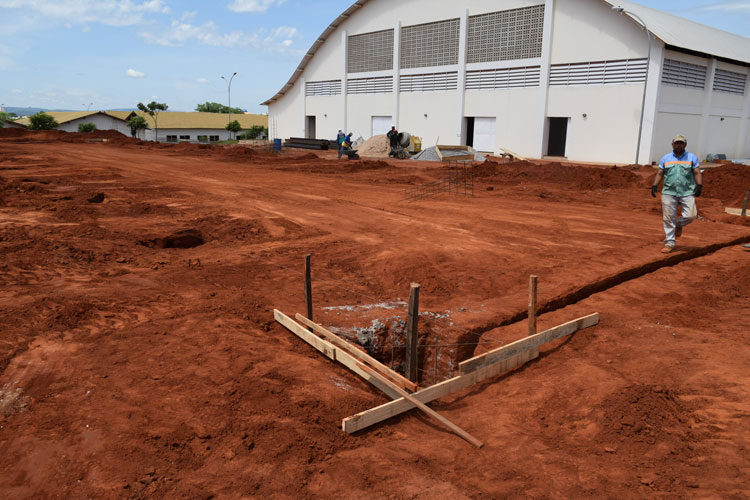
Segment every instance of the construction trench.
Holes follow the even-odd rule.
[[[698,201],[700,219],[686,228],[673,255],[661,256],[661,205],[649,195],[652,167],[490,161],[471,167],[474,193],[449,191],[402,203],[408,190],[451,178],[451,167],[439,163],[370,159],[337,161],[335,152],[271,152],[246,148],[142,143],[102,132],[91,135],[0,131],[0,448],[0,489],[7,498],[83,497],[446,498],[741,498],[747,495],[750,430],[748,363],[750,218],[725,213],[741,207],[750,183],[747,166],[719,165],[704,171],[704,195]],[[313,321],[390,368],[401,371],[411,282],[420,283],[418,370],[421,391],[485,369],[504,370],[429,402],[428,408],[483,444],[482,449],[466,444],[433,415],[412,409],[351,434],[341,431],[343,420],[391,404],[392,399],[338,361],[320,353],[274,319],[274,308],[299,323],[306,314],[304,256],[311,254]],[[598,323],[537,346],[539,355],[511,369],[508,359],[462,374],[461,364],[528,338],[529,275],[538,275],[537,332],[542,333],[598,312]]]

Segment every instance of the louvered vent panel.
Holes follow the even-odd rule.
[[[400,67],[405,69],[458,64],[460,19],[449,20],[405,27],[401,29],[400,52]]]
[[[400,81],[400,92],[416,92],[445,91],[456,90],[457,86],[458,76],[457,72],[446,72],[440,73],[413,75],[402,75]]]
[[[485,70],[467,71],[466,84],[467,90],[483,90],[534,87],[540,86],[540,66],[534,66],[532,67],[523,67]]]
[[[347,66],[349,73],[380,71],[392,70],[393,68],[394,29],[350,36],[348,37]]]
[[[697,65],[677,60],[665,59],[662,78],[662,84],[697,89],[704,89],[705,85],[707,70],[706,66]]]
[[[599,85],[633,83],[642,83],[646,81],[647,59],[632,59],[630,60],[622,60],[576,63],[551,65],[550,70],[550,86],[593,85]]]
[[[353,79],[349,79],[347,82],[347,94],[351,95],[356,94],[381,94],[393,92],[393,77],[386,77],[363,78]]]
[[[542,48],[545,5],[539,5],[530,7],[520,8],[469,17],[468,33],[467,62],[472,63],[499,61],[541,57]]]
[[[745,94],[747,75],[726,70],[716,69],[713,88],[714,91],[732,94],[741,96]]]
[[[342,92],[342,84],[341,80],[330,80],[328,81],[324,81],[306,82],[306,96],[329,96],[340,95]]]

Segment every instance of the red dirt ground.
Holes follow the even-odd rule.
[[[750,183],[749,168],[730,164],[706,171],[698,221],[686,228],[674,254],[661,255],[661,205],[649,195],[652,168],[520,163],[476,166],[475,197],[448,195],[411,203],[400,202],[408,188],[446,176],[447,166],[416,162],[336,160],[332,152],[271,152],[234,147],[152,144],[110,134],[33,133],[0,129],[0,470],[3,498],[450,498],[750,499],[750,344],[750,261],[748,220],[724,214],[724,207],[737,207]],[[454,375],[459,361],[524,336],[528,274],[539,275],[540,330],[598,311],[601,324],[544,347],[539,358],[516,371],[484,382],[430,405],[487,444],[479,451],[414,410],[351,436],[340,431],[341,419],[388,401],[386,396],[316,352],[274,321],[272,311],[304,312],[303,255],[312,253],[315,319],[397,368],[401,367],[409,282],[421,283],[420,382],[424,387]]]

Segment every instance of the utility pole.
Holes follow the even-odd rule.
[[[231,85],[233,78],[238,74],[235,71],[228,81],[224,76],[221,76],[221,79],[225,80],[228,84],[228,97],[229,117],[229,122],[227,123],[231,123]],[[232,133],[230,130],[230,140],[232,137]]]

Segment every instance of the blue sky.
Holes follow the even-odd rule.
[[[266,108],[258,104],[277,92],[295,69],[301,57],[329,23],[352,4],[354,0],[194,0],[0,0],[0,103],[9,106],[34,106],[55,109],[103,109],[133,107],[139,101],[165,101],[172,110],[191,111],[199,102],[212,101],[227,103],[227,85],[221,78],[237,72],[232,84],[232,105],[254,112],[265,112]],[[745,36],[750,36],[750,0],[722,1],[698,0],[635,0],[639,3]]]

